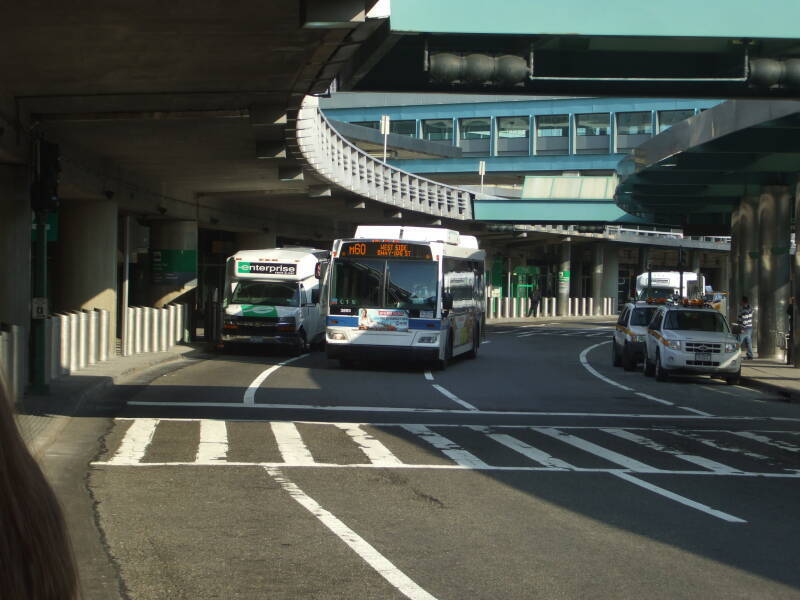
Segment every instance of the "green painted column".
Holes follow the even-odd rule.
[[[162,307],[197,288],[198,266],[198,229],[196,221],[156,220],[150,222],[150,304],[156,307]]]

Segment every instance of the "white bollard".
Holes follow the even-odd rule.
[[[68,357],[68,370],[69,374],[75,373],[79,367],[79,344],[80,330],[79,317],[76,312],[70,312],[69,315],[70,328],[70,333]]]
[[[165,352],[169,347],[169,312],[167,308],[163,308],[159,310],[159,352]]]
[[[48,317],[44,319],[44,336],[45,340],[44,347],[44,379],[46,385],[51,381],[52,364],[53,327],[52,324],[52,319]]]
[[[143,341],[142,348],[142,352],[147,353],[154,351],[154,340],[156,336],[154,333],[154,309],[150,307],[142,307],[142,335]]]
[[[71,324],[69,316],[70,315],[64,314],[57,315],[60,322],[61,337],[59,341],[59,375],[65,375],[69,373],[69,358],[70,348]]]
[[[88,323],[87,314],[83,311],[77,311],[78,323],[78,368],[83,369],[87,366],[88,352]]]
[[[584,297],[580,299],[581,301],[581,306],[580,310],[581,312],[581,316],[587,316],[586,309],[586,298]]]
[[[588,305],[589,315],[594,316],[594,299],[593,297],[588,299]]]
[[[142,315],[143,309],[137,305],[134,309],[134,327],[135,331],[134,336],[134,353],[139,355],[143,350],[143,338]]]
[[[127,326],[126,355],[130,355],[134,354],[135,324],[135,313],[133,307],[128,307],[127,312]]]
[[[103,362],[109,360],[109,343],[111,338],[110,326],[109,311],[104,309],[98,309],[98,329],[99,333],[98,340],[98,361]]]
[[[54,315],[50,317],[51,324],[50,327],[50,361],[49,359],[50,368],[49,379],[52,380],[60,376],[61,372],[60,355],[62,333],[61,328],[62,320],[60,315]]]
[[[87,325],[87,364],[92,365],[96,364],[97,360],[98,332],[97,315],[96,310],[86,311]]]
[[[177,310],[177,306],[171,303],[168,307],[169,327],[168,325],[169,345],[172,346],[177,342],[178,338],[176,334]]]

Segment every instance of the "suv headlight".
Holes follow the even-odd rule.
[[[724,347],[724,351],[727,353],[735,352],[738,348],[738,344],[736,343],[725,343]]]
[[[682,341],[680,340],[674,340],[664,339],[664,345],[673,350],[681,350],[682,348]]]

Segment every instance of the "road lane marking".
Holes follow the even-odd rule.
[[[601,374],[590,365],[587,358],[588,353],[592,350],[606,344],[611,343],[611,339],[606,341],[598,343],[588,347],[581,352],[579,356],[580,362],[589,373],[609,384],[620,389],[627,391],[633,391],[633,388],[620,384]]]
[[[435,380],[434,379],[434,377],[431,371],[425,371],[424,374],[425,379],[431,381]]]
[[[767,456],[740,448],[735,448],[723,445],[711,439],[701,437],[692,432],[684,431],[676,431],[674,430],[669,432],[670,434],[697,442],[713,449],[735,454],[739,454],[758,460],[769,460]]]
[[[283,460],[286,463],[294,465],[315,465],[314,459],[304,442],[295,424],[291,422],[271,422],[270,425]]]
[[[385,445],[371,435],[364,431],[359,424],[341,423],[336,423],[335,426],[341,429],[355,442],[368,458],[373,465],[387,467],[392,467],[401,465],[402,463]]]
[[[244,395],[244,404],[248,406],[253,406],[255,403],[255,395],[258,389],[267,378],[273,373],[282,367],[300,359],[310,355],[306,353],[283,361],[266,369],[255,378],[248,387]]]
[[[528,444],[511,435],[492,433],[492,428],[485,426],[470,426],[470,428],[483,434],[510,449],[515,451],[532,460],[544,466],[555,468],[561,470],[575,470],[576,467]]]
[[[436,598],[422,588],[401,571],[376,549],[343,522],[330,512],[323,508],[312,498],[306,494],[295,484],[284,476],[280,469],[266,467],[266,471],[290,496],[313,515],[388,582],[406,597],[412,600],[436,600]]]
[[[661,399],[645,393],[639,392],[635,392],[636,395],[655,402],[670,406],[674,406],[674,403]]]
[[[742,472],[738,470],[718,462],[698,456],[685,454],[678,450],[661,444],[653,440],[624,429],[614,428],[603,428],[602,431],[610,434],[625,440],[633,442],[647,448],[668,454],[685,461],[708,469],[715,472],[725,474],[737,474]]]
[[[750,432],[729,432],[737,436],[756,441],[772,447],[795,453],[800,452],[800,447],[785,441],[778,440],[774,440],[769,437]]]
[[[688,411],[701,416],[714,416],[710,414],[710,413],[696,409],[688,407],[680,406],[676,406],[676,408],[680,408],[680,409]]]
[[[477,457],[462,448],[457,444],[435,432],[423,425],[410,424],[412,425],[402,425],[403,428],[423,439],[461,466],[474,469],[490,469],[491,467]]]
[[[442,394],[451,400],[464,407],[471,411],[479,411],[479,409],[465,401],[464,401],[441,386],[437,384],[433,384],[433,387]]]
[[[622,466],[635,472],[658,472],[661,470],[636,460],[573,435],[565,433],[555,428],[532,427],[531,429],[584,451],[616,464]]]
[[[718,393],[739,398],[743,397],[737,394],[724,390],[718,388],[718,386],[714,386],[705,384],[700,384],[700,387]]]
[[[222,420],[213,420],[205,419],[200,421],[200,438],[196,458],[196,462],[207,464],[224,463],[226,459],[228,450],[228,439],[226,422]]]
[[[148,447],[152,441],[159,419],[145,418],[135,420],[126,432],[120,445],[117,451],[108,464],[120,464],[139,463],[144,456]]]
[[[724,512],[712,508],[708,506],[652,484],[627,473],[618,471],[611,473],[615,476],[650,491],[691,508],[704,512],[710,515],[729,522],[736,523],[747,523],[747,521]]]

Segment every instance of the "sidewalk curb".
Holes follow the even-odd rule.
[[[70,396],[67,400],[72,406],[69,415],[51,415],[48,422],[41,431],[31,438],[26,440],[29,450],[36,458],[40,458],[70,421],[80,410],[85,403],[98,398],[102,396],[124,379],[140,374],[155,367],[190,361],[185,354],[198,350],[203,350],[204,344],[182,346],[179,352],[169,353],[173,356],[166,357],[161,353],[142,363],[127,367],[115,374],[97,376],[97,381],[89,384],[84,388]]]
[[[741,376],[740,381],[742,385],[763,391],[772,393],[779,396],[789,403],[796,403],[800,402],[800,390],[793,390],[780,385],[767,382],[755,377]]]

